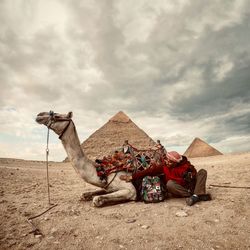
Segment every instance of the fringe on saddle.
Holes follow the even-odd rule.
[[[101,159],[96,159],[95,162],[96,171],[101,181],[106,182],[108,177],[111,173],[115,173],[120,171],[124,171],[134,173],[145,169],[149,167],[152,161],[153,160],[158,161],[162,161],[165,157],[165,152],[160,149],[139,150],[134,147],[130,144],[132,151],[131,149],[129,153],[125,153],[121,151],[115,151],[114,155],[105,156]]]

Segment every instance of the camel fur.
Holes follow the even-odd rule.
[[[92,192],[86,192],[82,194],[82,200],[89,200],[93,199],[93,206],[100,207],[105,205],[128,201],[132,201],[136,200],[136,190],[132,183],[120,180],[119,176],[126,173],[125,172],[113,173],[108,176],[107,183],[111,183],[108,186],[100,180],[100,179],[97,175],[95,166],[93,161],[87,158],[82,149],[80,143],[75,126],[72,120],[72,111],[67,114],[60,114],[52,112],[42,112],[37,115],[36,122],[37,122],[46,126],[52,130],[58,135],[61,140],[68,157],[72,165],[81,178],[88,183],[100,188],[99,190]]]

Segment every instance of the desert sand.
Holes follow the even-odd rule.
[[[0,159],[0,173],[1,177],[0,188],[0,249],[115,249],[210,249],[250,249],[250,172],[250,153],[241,153],[190,159],[197,169],[205,168],[208,172],[207,190],[213,197],[213,201],[200,202],[191,207],[186,206],[185,199],[179,198],[170,198],[161,203],[153,204],[145,204],[141,202],[130,202],[99,208],[94,208],[90,202],[79,201],[83,191],[97,188],[85,183],[77,174],[69,163],[49,163],[49,174],[51,202],[57,205],[46,213],[34,219],[33,222],[43,235],[35,235],[32,231],[32,226],[28,223],[27,218],[37,215],[49,208],[47,192],[46,169],[46,162],[27,161],[14,159]],[[214,187],[213,185],[236,186],[241,188]]]

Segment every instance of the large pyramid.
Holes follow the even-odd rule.
[[[186,156],[190,158],[195,157],[204,157],[217,155],[221,155],[223,154],[216,149],[208,144],[204,141],[196,137],[187,149],[184,154]]]
[[[86,155],[91,159],[103,157],[103,156],[114,153],[115,150],[121,148],[125,140],[128,140],[130,144],[139,149],[143,149],[151,147],[156,144],[148,135],[133,122],[124,112],[120,111],[115,115],[105,124],[91,135],[89,138],[84,141],[81,145]]]

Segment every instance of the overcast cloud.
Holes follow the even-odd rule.
[[[169,151],[173,149],[183,153],[195,137],[199,137],[214,146],[223,153],[250,151],[250,0],[220,1],[215,0],[206,2],[200,0],[158,1],[106,0],[101,1],[37,0],[1,0],[0,6],[0,157],[12,157],[26,159],[44,159],[46,143],[46,128],[38,125],[34,120],[37,112],[53,110],[60,113],[73,112],[80,140],[83,141],[121,109],[141,128],[154,139],[160,139]],[[51,134],[50,160],[63,160],[66,155],[57,137]]]

